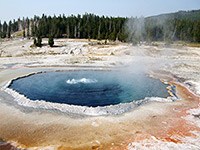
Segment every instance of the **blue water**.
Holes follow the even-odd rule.
[[[14,80],[10,87],[20,93],[32,100],[44,100],[50,102],[70,104],[76,105],[87,106],[91,106],[95,107],[98,106],[102,106],[113,105],[121,103],[126,103],[130,102],[134,100],[140,100],[146,97],[165,97],[169,96],[165,85],[160,81],[155,79],[149,78],[144,74],[125,73],[118,71],[67,71],[65,72],[50,72],[32,75],[27,77]]]

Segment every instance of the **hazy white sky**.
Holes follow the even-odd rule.
[[[181,10],[193,10],[200,9],[200,0],[0,0],[0,18],[1,22],[24,17],[32,17],[35,15],[41,16],[43,13],[47,15],[54,15],[64,14],[68,16],[72,14],[77,15],[77,14],[92,13],[99,15],[112,16],[121,16],[126,17],[134,16],[132,17],[138,16],[138,17],[142,16],[146,17],[147,16],[158,15],[158,14],[174,12]]]

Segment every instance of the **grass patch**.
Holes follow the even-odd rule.
[[[102,61],[102,59],[98,57],[90,57],[89,56],[90,60],[95,61]]]
[[[73,60],[75,61],[71,61],[71,64],[76,64],[81,63],[77,60]]]
[[[114,65],[113,66],[117,64],[113,63],[110,63],[110,65]]]
[[[198,47],[199,48],[200,47],[200,43],[187,43],[187,46],[192,47]]]
[[[110,55],[115,55],[112,51]]]
[[[57,55],[61,53],[56,52],[52,50],[51,49],[48,53],[51,55]]]
[[[42,55],[44,53],[42,52],[31,52],[27,53],[22,54],[24,55]]]

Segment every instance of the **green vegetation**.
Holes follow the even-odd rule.
[[[34,44],[36,47],[37,43],[37,40],[35,38],[34,40]]]
[[[147,18],[146,21],[145,25],[146,27],[147,40],[154,41],[168,41],[166,42],[175,41],[181,41],[196,42],[200,42],[200,19],[198,20],[192,20],[176,19],[178,18],[172,19],[166,19],[164,20],[156,18],[157,19],[151,18]]]
[[[37,45],[38,47],[42,47],[42,39],[39,35],[38,37],[37,40],[38,38]]]
[[[101,40],[102,39],[109,39],[116,40],[117,38],[122,41],[124,41],[124,35],[125,31],[124,26],[123,26],[126,20],[126,18],[118,17],[106,17],[104,16],[100,17],[96,15],[92,14],[89,14],[85,13],[87,14],[75,16],[73,15],[67,17],[64,15],[56,17],[56,16],[52,17],[50,16],[42,15],[42,17],[35,16],[32,19],[26,18],[15,20],[9,24],[9,26],[11,29],[11,33],[12,33],[23,30],[23,35],[28,36],[36,37],[40,36],[44,38],[45,37],[49,37],[49,35],[51,35],[56,38],[63,38],[61,37],[73,38],[97,39]],[[0,28],[4,28],[2,29],[0,35],[3,39],[7,36],[3,33],[7,33],[7,29],[8,25],[4,22],[3,27],[0,22]]]
[[[190,11],[181,11],[173,13],[163,14],[155,16],[153,16],[148,18],[155,19],[166,19],[166,18],[170,19],[174,19],[187,20],[199,20],[200,18],[200,10],[194,10]]]
[[[200,47],[200,43],[188,43],[187,45],[191,47]]]
[[[42,39],[39,35],[36,40],[35,38],[34,41],[34,45],[38,47],[42,47]]]
[[[49,43],[50,47],[53,47],[54,43],[53,37],[51,36],[49,36],[48,45]]]
[[[7,37],[10,38],[12,36],[10,34],[10,30],[8,30]]]
[[[107,44],[107,40],[115,41],[116,40],[124,42],[130,42],[134,44],[134,45],[146,40],[149,44],[153,41],[165,41],[167,45],[175,41],[183,41],[187,42],[200,43],[200,10],[196,10],[194,11],[181,11],[176,13],[166,14],[151,17],[143,18],[135,18],[113,17],[98,16],[93,14],[89,14],[79,15],[75,16],[73,15],[66,17],[65,15],[55,16],[47,16],[43,14],[42,17],[34,16],[34,18],[25,18],[11,21],[7,24],[5,21],[2,25],[0,21],[0,38],[10,38],[12,34],[20,31],[23,32],[22,37],[28,37],[30,36],[35,37],[41,37],[34,41],[36,46],[42,46],[42,38],[49,37],[49,45],[53,46],[54,42],[53,42],[52,38],[60,38],[64,37],[69,38],[82,38],[90,40],[92,39],[105,40]]]
[[[23,31],[23,38],[27,37],[25,35],[25,31]]]

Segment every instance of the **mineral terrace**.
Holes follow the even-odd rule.
[[[200,88],[200,48],[184,46],[180,44],[173,44],[167,47],[163,43],[153,44],[157,46],[147,45],[134,46],[124,43],[98,44],[98,41],[92,41],[76,39],[55,39],[55,46],[51,48],[47,44],[47,39],[43,39],[43,48],[32,47],[33,40],[23,39],[14,39],[6,41],[0,40],[0,138],[0,149],[4,150],[7,149],[57,149],[61,150],[70,149],[148,149],[176,149],[195,150],[200,149],[200,108],[199,104]],[[107,69],[111,69],[119,68],[132,69],[136,71],[145,70],[152,76],[170,84],[176,85],[178,99],[174,102],[164,101],[154,101],[143,104],[126,112],[115,115],[98,115],[96,116],[66,113],[57,111],[22,106],[17,103],[14,97],[5,92],[4,87],[12,79],[32,73],[41,71],[58,70],[89,69]]]

